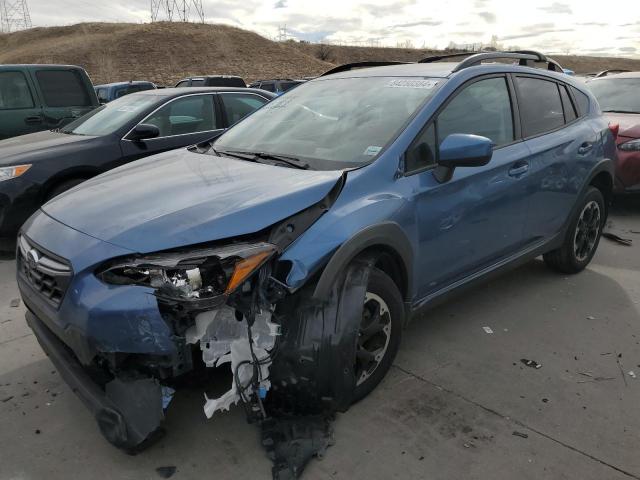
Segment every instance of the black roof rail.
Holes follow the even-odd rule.
[[[320,77],[336,73],[353,70],[358,68],[375,67],[381,66],[394,65],[407,64],[407,62],[391,61],[367,61],[363,62],[357,62],[345,64],[335,67],[327,71],[320,75]]]
[[[537,57],[537,62],[543,63],[547,63],[548,70],[560,72],[563,72],[563,67],[556,61],[537,51],[531,50],[519,50],[515,51],[508,52],[511,53],[524,54],[528,55],[532,55]],[[521,65],[524,64],[520,61]]]
[[[446,59],[464,56],[468,57],[457,64],[451,72],[454,73],[463,69],[480,64],[483,60],[506,59],[510,59],[519,60],[520,66],[531,66],[531,62],[546,63],[549,71],[564,72],[559,63],[539,52],[531,50],[520,50],[518,51],[498,52],[490,51],[474,53],[472,52],[465,52],[427,57],[420,60],[415,63],[431,63]],[[366,61],[360,62],[350,63],[338,66],[323,73],[319,76],[324,76],[336,73],[353,70],[359,68],[406,64],[409,62],[389,61]]]
[[[452,73],[456,72],[468,67],[478,65],[484,60],[503,59],[512,59],[519,60],[519,64],[522,66],[531,66],[530,62],[539,62],[547,64],[547,69],[551,71],[563,72],[562,67],[555,61],[536,51],[522,50],[523,51],[501,52],[482,52],[471,56],[465,59],[461,62],[453,69]]]

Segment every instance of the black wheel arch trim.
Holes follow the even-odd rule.
[[[610,176],[612,184],[611,186],[613,191],[615,179],[615,168],[613,160],[606,158],[598,163],[590,172],[579,193],[578,198],[569,215],[565,222],[564,229],[565,233],[567,231],[576,212],[580,207],[580,201],[584,196],[595,178],[600,174],[604,172]],[[612,198],[605,198],[605,202],[606,213],[608,216],[608,204],[606,204]]]
[[[313,298],[320,300],[327,299],[331,292],[332,287],[338,279],[340,274],[345,271],[351,261],[368,248],[378,246],[390,248],[398,254],[403,263],[406,276],[406,284],[405,301],[409,300],[412,291],[413,257],[413,249],[405,233],[396,222],[384,222],[369,226],[361,230],[339,247],[332,256],[323,270],[315,287]]]

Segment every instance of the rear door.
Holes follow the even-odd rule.
[[[194,94],[175,98],[168,101],[145,118],[138,124],[149,124],[157,126],[160,131],[159,137],[141,141],[131,141],[125,136],[121,142],[123,154],[123,163],[165,151],[195,144],[211,139],[224,129],[222,116],[216,107],[215,94]]]
[[[409,182],[415,204],[419,251],[416,257],[416,268],[419,273],[418,295],[424,298],[498,263],[520,251],[528,201],[526,186],[526,172],[521,170],[523,160],[527,158],[529,151],[519,137],[517,118],[517,106],[513,101],[513,91],[506,75],[479,77],[458,90],[431,122],[423,130],[405,154],[405,181]],[[491,139],[495,145],[491,161],[483,167],[456,168],[451,179],[440,184],[432,174],[437,163],[438,147],[447,136],[454,133],[480,135]]]
[[[46,129],[41,107],[29,78],[22,70],[2,70],[0,74],[0,139],[3,139],[34,132]]]
[[[531,196],[531,200],[525,232],[525,242],[535,243],[549,239],[561,230],[569,216],[581,188],[597,154],[597,135],[584,119],[578,115],[574,99],[564,83],[532,75],[515,75],[514,82],[517,90],[523,134],[531,154],[527,161],[528,167],[527,189]]]
[[[253,93],[226,92],[219,94],[226,123],[226,126],[230,127],[254,111],[266,104],[269,100],[257,94]]]
[[[75,119],[94,109],[98,104],[96,95],[88,80],[81,70],[61,67],[55,68],[39,69],[32,71],[32,76],[43,102],[44,123],[48,129],[60,128]]]

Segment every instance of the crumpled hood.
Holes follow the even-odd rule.
[[[640,114],[627,114],[605,113],[605,115],[610,124],[619,124],[620,127],[619,132],[619,136],[634,138],[640,138]]]
[[[257,232],[318,202],[325,197],[343,174],[339,171],[308,171],[261,164],[229,158],[195,153],[182,149],[149,157],[100,175],[57,197],[42,207],[45,213],[70,227],[101,240],[141,253],[158,251]]]
[[[19,136],[0,141],[0,165],[14,165],[19,163],[36,161],[41,158],[49,159],[56,154],[58,150],[63,154],[68,154],[73,148],[84,148],[92,144],[94,139],[99,137],[65,134],[54,131],[43,131]]]

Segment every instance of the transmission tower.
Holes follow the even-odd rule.
[[[0,0],[0,15],[1,31],[6,33],[31,28],[32,24],[28,7],[27,0]]]
[[[192,21],[192,16],[194,22],[204,23],[205,18],[202,0],[151,0],[151,22],[162,21],[170,21],[187,22]]]

